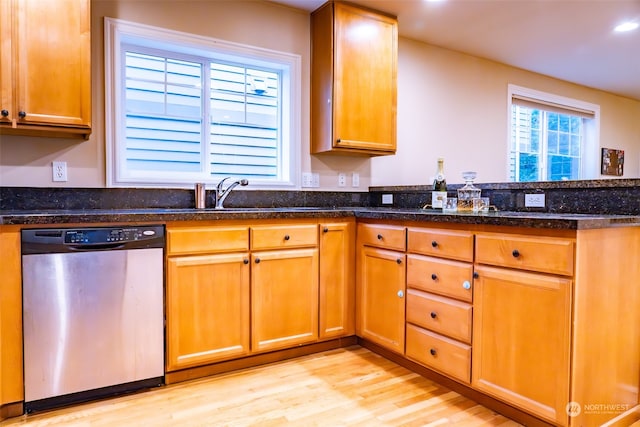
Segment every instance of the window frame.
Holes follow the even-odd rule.
[[[118,77],[122,74],[124,53],[124,46],[131,44],[152,49],[158,48],[167,51],[166,44],[179,48],[175,55],[187,55],[203,57],[211,57],[210,51],[215,51],[216,56],[230,59],[237,63],[237,56],[246,59],[246,65],[254,65],[262,63],[277,64],[283,69],[283,83],[281,89],[282,108],[280,128],[281,132],[278,155],[281,170],[279,180],[266,180],[250,179],[251,188],[268,189],[299,188],[301,125],[301,59],[300,55],[266,49],[193,34],[106,17],[104,18],[105,116],[106,187],[148,187],[171,188],[192,188],[195,181],[213,185],[219,180],[206,173],[193,178],[166,180],[166,173],[156,173],[156,178],[142,178],[125,174],[123,160],[126,148],[123,123],[125,83]],[[202,141],[207,146],[209,141]]]
[[[581,175],[577,180],[592,179],[599,177],[600,167],[599,161],[600,133],[600,106],[592,103],[524,87],[513,84],[508,84],[507,115],[507,135],[506,178],[508,182],[531,182],[529,181],[518,181],[517,173],[512,181],[511,173],[512,137],[513,132],[512,113],[514,99],[522,100],[528,103],[539,105],[541,109],[548,111],[561,110],[567,113],[573,112],[585,116],[592,116],[591,125],[584,128],[584,138],[582,142],[580,167]],[[548,150],[546,132],[545,130],[544,145],[542,151],[546,157]],[[544,182],[553,182],[546,179]]]

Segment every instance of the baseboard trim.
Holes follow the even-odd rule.
[[[253,355],[242,358],[219,362],[214,364],[190,368],[165,374],[165,384],[172,384],[218,374],[232,371],[281,361],[324,351],[351,346],[357,344],[357,339],[354,335],[349,337],[341,338],[270,352]]]
[[[23,402],[15,402],[6,404],[0,406],[0,421],[5,419],[19,416],[24,413],[24,409]]]
[[[640,405],[636,405],[627,411],[612,419],[601,426],[602,427],[628,427],[639,421],[640,421]]]
[[[365,339],[358,338],[358,344],[365,348],[390,360],[399,365],[419,374],[488,408],[502,415],[528,427],[549,427],[554,425],[533,416],[503,402],[486,395],[468,386],[443,375],[424,366],[410,360],[399,354],[389,350]]]

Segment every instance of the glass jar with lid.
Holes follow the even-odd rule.
[[[473,200],[481,197],[481,190],[473,185],[473,181],[476,177],[476,172],[470,171],[461,173],[465,182],[464,186],[457,190],[458,199],[458,203],[457,210],[460,212],[473,212]]]

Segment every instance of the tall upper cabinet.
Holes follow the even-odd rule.
[[[330,1],[312,13],[311,104],[311,153],[333,152],[346,154],[387,155],[394,154],[396,150],[397,72],[397,20],[393,17],[337,1]]]
[[[0,5],[0,134],[12,134],[38,136],[76,136],[87,137],[91,131],[91,80],[90,57],[90,0],[1,0]]]

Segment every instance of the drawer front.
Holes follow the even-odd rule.
[[[405,251],[406,243],[406,233],[404,227],[387,225],[358,224],[357,233],[358,242],[364,245],[400,251]]]
[[[430,330],[467,343],[471,343],[472,325],[472,305],[465,303],[412,289],[407,289],[407,298],[406,321]]]
[[[463,231],[430,229],[424,228],[408,228],[407,246],[409,252],[425,255],[447,258],[464,261],[473,262],[474,239],[472,233]]]
[[[455,298],[464,301],[471,302],[473,295],[473,268],[472,264],[462,262],[411,254],[407,255],[407,287],[421,290]]]
[[[406,334],[406,356],[426,366],[434,369],[466,383],[470,383],[471,359],[471,347],[469,346],[407,323]]]
[[[168,255],[209,253],[243,251],[247,251],[249,247],[249,227],[190,227],[188,228],[167,229],[167,251]]]
[[[534,271],[572,276],[574,269],[574,243],[573,239],[536,237],[530,236],[512,236],[500,234],[477,234],[476,239],[476,263],[501,266]]]
[[[251,228],[251,250],[261,250],[317,246],[318,242],[318,226],[315,224],[304,224],[300,225],[256,226]]]

